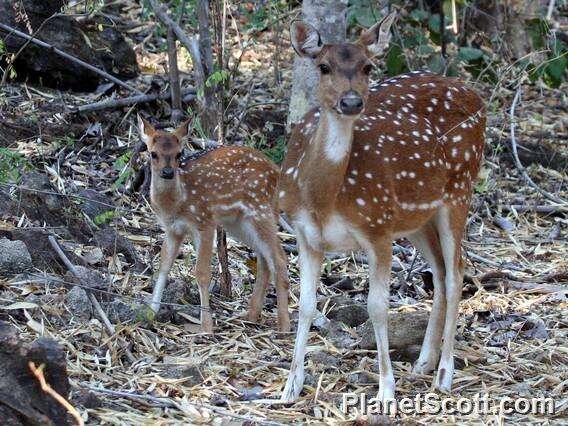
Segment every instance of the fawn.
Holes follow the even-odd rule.
[[[199,289],[201,305],[201,326],[204,332],[212,332],[213,324],[210,310],[208,289],[211,276],[210,267],[215,229],[219,225],[232,235],[255,250],[257,254],[257,277],[248,312],[248,320],[255,322],[259,318],[266,294],[269,278],[276,284],[279,331],[288,332],[290,328],[288,308],[288,283],[286,257],[277,235],[277,198],[275,194],[279,170],[276,165],[260,152],[248,147],[221,147],[196,155],[186,163],[182,160],[183,140],[189,133],[189,119],[173,132],[158,131],[143,118],[138,117],[139,133],[151,156],[151,168],[152,174],[150,190],[151,204],[165,233],[165,239],[162,247],[159,273],[152,295],[151,308],[157,313],[171,267],[187,234],[191,235],[197,255],[195,274]]]
[[[310,110],[293,130],[281,172],[279,187],[279,204],[292,220],[297,235],[301,285],[298,326],[292,363],[281,401],[290,403],[300,395],[304,380],[304,362],[309,330],[316,308],[316,288],[325,249],[345,250],[362,249],[368,254],[369,268],[368,312],[375,331],[380,371],[379,398],[383,401],[394,397],[394,377],[389,355],[387,316],[389,301],[389,280],[393,239],[407,237],[423,255],[432,268],[435,291],[432,310],[421,351],[413,372],[427,373],[433,370],[440,359],[435,385],[443,391],[450,391],[454,369],[454,342],[463,275],[461,244],[470,200],[483,153],[485,121],[483,104],[478,95],[457,80],[423,72],[413,72],[385,80],[369,88],[370,59],[387,47],[395,14],[391,14],[362,34],[357,42],[324,46],[316,29],[303,22],[294,22],[291,29],[292,43],[297,54],[311,58],[320,73],[319,98],[321,108]]]

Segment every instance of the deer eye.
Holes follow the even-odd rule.
[[[151,152],[151,158],[153,159],[157,159],[158,157],[157,153],[155,152]]]
[[[325,75],[331,73],[331,70],[329,66],[325,64],[321,64],[317,67],[319,67],[321,74]]]
[[[365,75],[369,75],[371,72],[373,68],[371,64],[366,64],[363,68],[363,72]]]

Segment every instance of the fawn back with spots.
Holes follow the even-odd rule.
[[[436,384],[441,389],[450,390],[454,368],[453,358],[455,330],[462,285],[463,267],[460,248],[470,200],[483,153],[485,123],[483,103],[477,94],[455,79],[424,72],[412,72],[369,85],[370,59],[387,47],[393,13],[361,35],[358,42],[324,46],[316,29],[302,22],[294,23],[291,31],[293,46],[298,54],[312,58],[321,75],[319,88],[320,108],[310,111],[293,130],[282,169],[279,187],[280,206],[293,221],[300,249],[301,291],[299,323],[291,371],[281,400],[292,401],[301,391],[304,377],[303,366],[309,328],[316,308],[316,288],[325,249],[366,250],[369,261],[369,283],[368,310],[375,330],[380,368],[380,398],[386,399],[394,396],[394,378],[389,355],[387,328],[388,292],[393,239],[407,237],[423,255],[432,268],[435,290],[433,306],[422,349],[414,371],[421,373],[431,372],[440,360]]]
[[[288,297],[288,281],[285,254],[282,249],[277,234],[278,207],[275,194],[278,176],[278,167],[261,153],[251,148],[243,147],[220,147],[184,163],[182,158],[183,140],[189,132],[189,122],[185,122],[174,132],[159,131],[139,116],[139,132],[151,155],[152,178],[150,190],[151,204],[166,235],[162,248],[159,274],[153,292],[151,306],[154,311],[158,311],[169,272],[185,238],[189,233],[197,255],[195,273],[201,300],[201,323],[204,331],[212,332],[213,323],[209,305],[210,266],[216,226],[221,226],[230,234],[257,252],[257,279],[249,307],[248,319],[254,322],[258,320],[264,302],[269,278],[275,283],[277,296],[279,330],[289,332]]]

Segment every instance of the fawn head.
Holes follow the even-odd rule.
[[[363,32],[357,42],[353,43],[334,44],[324,45],[318,31],[311,25],[301,21],[297,21],[292,24],[291,31],[292,44],[298,55],[312,59],[314,63],[320,72],[319,97],[320,104],[323,109],[334,112],[343,117],[358,117],[364,110],[368,95],[369,76],[373,66],[370,60],[384,51],[390,41],[390,28],[396,14],[393,12],[367,30]]]
[[[174,132],[168,132],[160,130],[156,130],[149,122],[138,115],[138,122],[140,137],[145,144],[151,157],[151,161],[152,175],[158,177],[165,179],[173,179],[175,175],[175,170],[179,167],[183,149],[183,139],[188,135],[190,128],[190,119],[186,120]]]

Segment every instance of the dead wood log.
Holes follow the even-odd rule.
[[[41,338],[30,345],[23,342],[18,336],[17,330],[5,323],[0,322],[0,416],[3,424],[16,425],[68,425],[67,410],[51,396],[46,394],[35,376],[28,366],[31,361],[37,366],[44,365],[43,372],[46,380],[52,389],[64,398],[68,398],[70,387],[67,375],[65,353],[61,346],[53,340]]]

